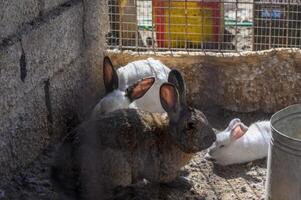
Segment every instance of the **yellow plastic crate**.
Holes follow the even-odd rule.
[[[218,42],[220,39],[220,34],[223,29],[222,20],[222,14],[223,10],[221,4],[218,2],[179,1],[153,0],[153,18],[155,25],[157,43],[159,47],[184,48],[186,44],[190,46],[196,46],[200,45],[204,42]]]

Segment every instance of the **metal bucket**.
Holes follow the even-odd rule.
[[[301,104],[296,104],[298,105],[293,105],[279,111],[272,116],[271,121],[272,135],[269,149],[268,160],[268,165],[265,200],[301,200]]]

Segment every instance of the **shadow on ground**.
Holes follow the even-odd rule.
[[[123,188],[116,188],[114,192],[114,196],[113,200],[153,200],[157,199],[168,200],[230,200],[261,199],[264,193],[264,189],[266,169],[266,159],[261,160],[246,164],[226,166],[226,167],[215,165],[204,159],[204,152],[200,152],[180,171],[179,176],[176,180],[168,184],[153,184],[149,183]],[[13,199],[28,200],[58,200],[58,196],[54,191],[49,178],[49,167],[57,144],[53,144],[48,147],[45,150],[35,162],[28,168],[17,174],[8,185],[0,187],[0,200],[9,200]],[[269,119],[271,115],[261,112],[247,113],[237,113],[215,107],[203,110],[213,127],[220,130],[224,129],[232,118],[237,117],[241,119],[244,123],[249,124],[257,120]]]

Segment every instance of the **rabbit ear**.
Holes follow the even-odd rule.
[[[178,121],[179,116],[180,112],[179,96],[178,92],[176,88],[177,87],[170,83],[163,83],[160,88],[160,98],[161,104],[165,111],[167,112],[170,119],[170,120],[175,122]]]
[[[116,71],[113,66],[113,65],[109,57],[107,56],[105,56],[103,62],[103,78],[106,91],[106,95],[107,94],[111,92],[116,89],[118,89],[118,76]]]
[[[126,90],[126,95],[129,99],[131,103],[132,102],[140,98],[145,95],[145,94],[151,87],[154,83],[155,82],[155,78],[153,77],[148,77],[150,78],[145,78],[138,81],[134,84],[128,88]]]
[[[230,133],[231,140],[234,140],[232,141],[239,139],[241,137],[247,132],[248,129],[249,128],[242,123],[240,122],[236,124],[232,129]]]
[[[169,74],[168,78],[168,82],[169,82],[175,85],[179,93],[181,105],[186,105],[186,87],[185,82],[181,74],[178,70],[174,69],[172,69]]]
[[[238,123],[242,121],[238,118],[235,118],[230,121],[228,126],[227,129],[229,132],[232,128],[233,130],[233,127]]]

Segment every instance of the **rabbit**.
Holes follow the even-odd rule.
[[[99,102],[94,108],[92,112],[91,116],[99,115],[111,112],[118,109],[122,109],[129,108],[138,109],[138,107],[137,107],[132,104],[130,104],[144,95],[148,92],[155,82],[155,77],[149,77],[142,79],[137,81],[137,82],[130,86],[123,92],[119,90],[115,90],[110,93]],[[139,98],[131,96],[129,92],[134,90],[131,88],[142,88],[143,94]]]
[[[188,162],[196,152],[206,149],[216,140],[216,136],[211,126],[205,116],[201,111],[188,107],[186,103],[185,84],[181,74],[176,70],[172,70],[169,75],[168,82],[162,84],[159,89],[160,103],[167,113],[168,117],[167,119],[163,113],[153,113],[137,109],[120,109],[104,115],[96,115],[83,123],[66,137],[57,152],[55,161],[52,167],[52,179],[55,185],[63,191],[65,195],[72,195],[76,196],[80,199],[100,199],[105,196],[110,195],[113,189],[118,186],[127,186],[137,183],[141,180],[145,179],[153,183],[164,182],[164,183],[172,181],[178,174],[178,170]],[[132,87],[129,92],[130,98],[135,98],[136,94],[141,88]]]
[[[268,156],[268,152],[269,144],[271,136],[271,132],[270,121],[258,121],[252,124],[248,127],[242,123],[239,118],[234,118],[229,124],[227,128],[223,131],[217,134],[217,138],[213,145],[209,148],[205,158],[214,162],[221,165],[226,165],[244,163],[263,158]]]
[[[164,113],[165,111],[162,107],[160,103],[159,93],[159,89],[162,84],[167,81],[168,75],[171,70],[160,62],[160,61],[149,58],[145,60],[136,61],[129,64],[116,70],[115,70],[111,61],[109,57],[105,56],[103,63],[103,75],[104,83],[106,91],[106,96],[100,100],[100,101],[95,107],[92,112],[93,115],[95,112],[106,113],[111,112],[118,109],[127,108],[139,108],[151,112],[157,112]],[[130,101],[127,97],[125,92],[128,87],[132,85],[139,80],[146,77],[151,77],[149,76],[153,76],[156,78],[155,82],[148,92],[142,98],[138,99],[134,102]]]

